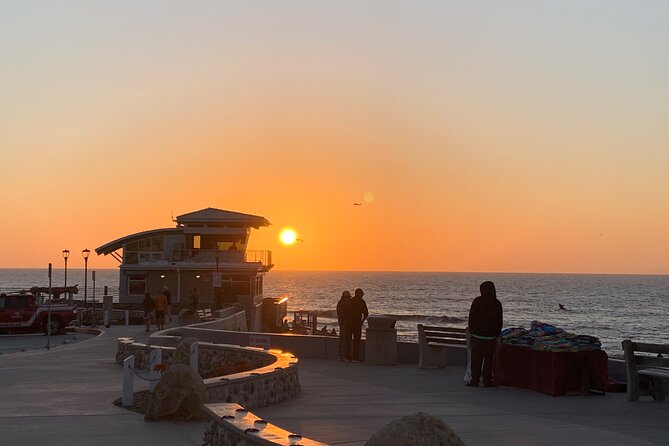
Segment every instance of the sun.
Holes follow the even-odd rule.
[[[282,243],[287,245],[291,245],[295,243],[297,239],[297,234],[294,230],[290,228],[285,228],[287,229],[282,230],[279,237]]]

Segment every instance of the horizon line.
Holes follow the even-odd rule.
[[[669,273],[619,272],[565,272],[543,271],[452,271],[430,270],[347,270],[343,269],[339,270],[331,269],[274,269],[274,271],[283,272],[324,272],[357,273],[421,273],[444,274],[533,274],[538,275],[542,274],[565,275],[615,275],[638,276],[669,276]],[[47,268],[39,267],[0,267],[0,270],[47,270]],[[119,267],[105,268],[89,268],[90,271],[117,270]],[[68,268],[68,270],[84,270],[84,268]],[[58,268],[59,271],[64,268]]]

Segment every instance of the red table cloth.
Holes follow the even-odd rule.
[[[585,392],[592,390],[605,391],[608,384],[608,358],[606,352],[599,350],[571,352],[555,352],[535,350],[528,348],[505,344],[498,344],[496,350],[493,373],[496,384],[530,389],[555,396],[562,395],[568,392]]]

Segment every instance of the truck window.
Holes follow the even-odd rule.
[[[0,308],[4,308],[5,307],[6,297],[6,296],[2,295],[4,296],[0,296]]]
[[[30,307],[30,296],[20,295],[22,296],[6,296],[5,307],[10,308],[25,308]]]

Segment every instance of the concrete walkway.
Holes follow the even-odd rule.
[[[300,365],[301,394],[295,399],[274,406],[255,410],[256,414],[287,429],[330,444],[362,445],[375,432],[389,422],[402,416],[421,411],[441,418],[455,430],[468,445],[607,445],[641,445],[656,444],[669,445],[669,402],[655,402],[647,397],[636,403],[626,402],[625,394],[550,396],[527,390],[506,387],[488,388],[468,388],[463,385],[463,368],[451,367],[444,369],[421,370],[414,366],[404,365],[387,367],[316,360],[301,360]]]
[[[332,361],[302,360],[300,366],[301,396],[274,406],[258,409],[255,413],[282,427],[331,444],[361,445],[382,426],[404,415],[421,411],[440,417],[458,432],[467,445],[630,445],[669,444],[669,402],[654,402],[646,397],[636,403],[626,403],[624,394],[553,397],[526,390],[502,387],[472,389],[462,386],[462,369],[421,370],[409,365],[378,367]],[[47,351],[35,351],[0,355],[0,443],[10,445],[200,445],[205,423],[145,423],[140,415],[114,407],[111,402],[120,396],[122,369],[113,360],[117,336],[131,336],[140,341],[147,339],[142,327],[112,327],[102,336]]]
[[[110,328],[101,336],[47,351],[39,350],[0,355],[0,444],[9,446],[58,445],[93,445],[100,446],[139,445],[201,445],[205,423],[145,423],[141,415],[118,408],[111,403],[120,396],[122,379],[122,368],[114,363],[117,336],[131,336],[138,340],[147,339],[141,327],[119,327]],[[137,391],[148,387],[144,384],[136,387]]]

